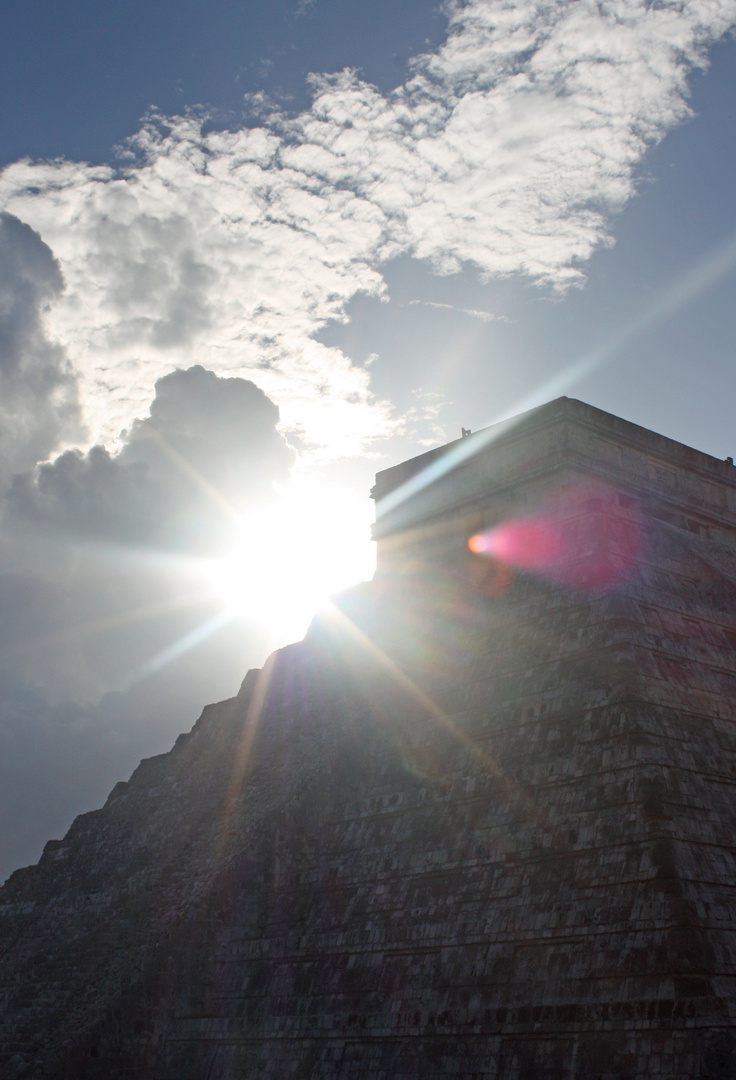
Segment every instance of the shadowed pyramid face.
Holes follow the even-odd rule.
[[[0,982],[13,1026],[0,1055],[25,1044],[48,1075],[88,1078],[124,1076],[347,1080],[381,1076],[425,1080],[484,1075],[498,1080],[696,1076],[711,1079],[734,1075],[732,962],[736,751],[733,658],[736,635],[736,487],[730,467],[575,403],[578,426],[554,423],[568,408],[553,402],[537,424],[468,476],[456,474],[405,528],[382,534],[383,565],[377,577],[338,598],[301,642],[275,653],[261,672],[250,672],[236,698],[207,709],[193,731],[114,790],[104,809],[78,819],[65,840],[48,845],[40,864],[11,878],[0,897],[9,948],[0,950]],[[51,985],[63,1006],[39,1020],[38,1003]],[[561,465],[581,444],[588,458]]]

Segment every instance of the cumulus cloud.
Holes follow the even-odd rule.
[[[233,519],[247,506],[273,495],[274,484],[285,481],[295,456],[277,430],[279,410],[256,385],[241,378],[220,378],[198,365],[186,370],[176,370],[158,380],[148,416],[134,422],[116,456],[98,444],[85,453],[72,449],[34,471],[17,476],[6,500],[6,528],[25,530],[30,522],[55,537],[104,539],[108,542],[195,552],[220,547]]]
[[[366,374],[353,367],[345,356],[314,341],[309,335],[330,318],[341,317],[344,302],[361,289],[380,290],[381,278],[364,257],[374,246],[379,213],[349,192],[310,193],[297,173],[280,166],[278,137],[264,130],[202,135],[194,121],[174,121],[170,127],[149,126],[136,141],[143,163],[121,175],[70,164],[20,165],[4,172],[7,186],[20,179],[24,189],[9,199],[29,219],[44,216],[39,225],[63,264],[68,288],[53,312],[55,332],[85,373],[81,387],[85,408],[98,437],[106,443],[148,406],[155,378],[196,358],[220,374],[247,374],[280,404],[285,425],[317,442],[334,442],[341,452],[358,451],[365,437],[387,433],[386,409],[372,400]],[[27,195],[31,175],[42,193]]]
[[[579,264],[608,239],[606,214],[620,207],[633,193],[633,169],[648,146],[687,115],[686,78],[690,66],[703,62],[704,45],[724,32],[736,17],[734,2],[667,3],[621,0],[604,5],[585,0],[508,3],[504,0],[473,0],[452,5],[449,40],[437,53],[418,58],[411,81],[388,100],[349,74],[317,80],[314,107],[293,125],[302,138],[283,152],[286,161],[336,184],[348,182],[392,221],[388,242],[434,263],[439,271],[451,272],[466,260],[486,275],[522,273],[562,287],[581,278]]]
[[[223,379],[197,366],[161,377],[148,417],[134,422],[118,455],[97,444],[84,454],[74,449],[16,478],[3,504],[4,574],[0,579],[4,610],[14,614],[0,631],[2,657],[12,656],[12,671],[59,696],[85,700],[123,684],[134,670],[213,613],[217,598],[206,596],[198,560],[221,553],[232,536],[241,512],[274,496],[275,486],[286,482],[295,456],[277,430],[278,409],[255,385],[240,378]]]
[[[48,338],[43,323],[46,308],[64,290],[61,269],[48,247],[33,229],[8,213],[0,213],[0,489],[12,474],[43,460],[63,442],[81,436],[75,379],[61,347]]]
[[[472,263],[483,276],[521,274],[561,289],[581,281],[583,265],[597,247],[610,242],[609,218],[635,192],[636,168],[647,148],[688,115],[686,77],[693,66],[705,63],[705,48],[736,20],[735,0],[664,1],[614,0],[604,5],[588,0],[458,0],[450,6],[449,38],[438,51],[416,59],[408,83],[387,97],[349,71],[314,78],[314,105],[298,117],[270,114],[259,128],[204,133],[196,119],[152,117],[128,146],[128,162],[118,169],[65,162],[14,164],[0,176],[0,201],[41,233],[61,263],[68,289],[55,302],[46,325],[78,369],[83,406],[96,438],[106,441],[146,410],[155,378],[198,357],[212,371],[253,377],[281,406],[283,423],[313,449],[348,454],[391,429],[390,409],[371,395],[369,373],[336,349],[320,345],[313,336],[331,319],[343,319],[347,302],[359,292],[381,295],[385,288],[380,267],[400,252],[429,261],[442,274]]]

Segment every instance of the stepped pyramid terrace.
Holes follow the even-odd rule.
[[[169,753],[146,760],[112,791],[104,807],[78,817],[63,840],[50,840],[38,865],[15,872],[0,891],[0,1077],[33,1080],[345,1080],[726,1078],[736,1074],[736,468],[724,462],[574,400],[563,398],[378,473],[375,489],[378,567],[375,579],[340,595],[300,642],[274,653],[262,670],[247,673],[237,697],[209,707]]]

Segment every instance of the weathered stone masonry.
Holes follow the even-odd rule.
[[[250,672],[237,698],[211,707],[170,753],[142,762],[127,784],[117,784],[104,808],[78,818],[63,841],[50,841],[38,866],[16,872],[0,892],[0,1077],[156,1080],[480,1078],[722,1078],[736,1076],[736,857],[736,478],[733,467],[580,403],[561,398],[491,435],[480,433],[440,449],[377,477],[379,575],[352,592],[298,644],[276,653],[262,673]],[[588,495],[572,504],[570,535],[605,537],[605,558],[617,571],[615,587],[592,588],[524,571],[490,579],[466,551],[469,531],[532,512],[555,492],[582,484]],[[641,530],[641,545],[632,552],[621,520]],[[436,476],[430,485],[411,484],[429,464]],[[592,553],[578,550],[582,581]],[[408,480],[408,499],[390,498]]]

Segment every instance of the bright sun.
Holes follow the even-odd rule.
[[[253,510],[240,519],[238,539],[226,555],[207,564],[206,575],[225,608],[232,616],[255,621],[268,630],[275,645],[302,638],[313,616],[333,593],[373,576],[375,556],[370,536],[370,506],[352,492],[303,477],[296,477],[277,501]]]

